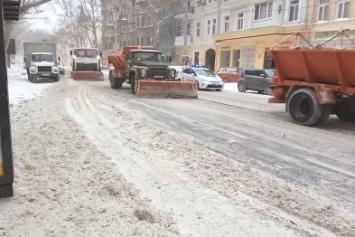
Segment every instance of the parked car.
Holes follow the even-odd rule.
[[[241,92],[246,92],[246,90],[252,90],[256,91],[260,94],[265,94],[272,95],[272,91],[270,87],[271,81],[275,73],[275,69],[254,69],[250,70],[245,70],[240,79],[238,83],[238,91]]]
[[[59,70],[59,72],[61,75],[65,75],[65,70],[64,65],[63,65],[58,62],[57,66]]]
[[[224,86],[223,80],[217,75],[214,72],[207,68],[203,67],[190,67],[192,68],[187,68],[183,70],[183,80],[186,81],[193,81],[197,83],[198,87],[198,89],[214,89],[218,91],[222,90]]]
[[[240,77],[244,70],[242,68],[238,67],[223,67],[225,68],[220,68],[217,73],[218,76],[222,78],[225,83],[228,82],[238,82],[240,78]]]
[[[168,67],[171,68],[172,68],[176,70],[176,79],[180,81],[182,80],[182,76],[183,72],[182,71],[186,68],[188,67],[184,66],[178,66],[172,65]]]

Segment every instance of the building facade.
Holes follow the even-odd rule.
[[[158,3],[160,1],[144,0],[123,0],[119,1],[115,0],[101,0],[102,6],[103,26],[102,24],[103,33],[102,38],[104,51],[111,51],[127,45],[138,45],[147,46],[145,45],[157,46],[159,37],[158,38],[159,28],[159,21],[161,13],[161,9]]]
[[[215,71],[224,66],[230,66],[248,68],[266,68],[272,66],[268,57],[268,49],[276,44],[292,33],[303,30],[330,32],[342,29],[355,29],[355,0],[252,0],[199,0],[195,6],[192,25],[192,34],[193,40],[190,53],[194,63],[198,63],[203,64]]]

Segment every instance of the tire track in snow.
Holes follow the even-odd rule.
[[[127,180],[142,191],[142,195],[152,200],[152,204],[166,212],[171,212],[173,216],[177,219],[178,226],[182,234],[198,236],[220,236],[222,232],[224,236],[234,236],[236,232],[240,236],[274,236],[296,236],[293,231],[284,228],[271,221],[261,220],[257,221],[258,217],[253,216],[254,210],[246,206],[239,205],[248,201],[241,197],[236,197],[231,200],[212,190],[191,181],[190,177],[182,172],[178,172],[178,168],[167,162],[159,162],[159,159],[154,162],[143,154],[136,150],[133,150],[123,145],[127,140],[126,134],[120,135],[123,131],[120,127],[119,121],[112,122],[109,118],[103,115],[90,99],[90,93],[87,93],[87,87],[81,86],[79,93],[75,99],[67,99],[66,103],[68,112],[77,122],[83,126],[85,131],[92,140],[103,152],[111,157],[118,165],[120,171]],[[133,124],[130,129],[140,128]]]

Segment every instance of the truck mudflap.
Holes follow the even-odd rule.
[[[79,80],[98,81],[102,81],[104,80],[104,76],[103,72],[95,71],[71,71],[71,78],[75,80]]]
[[[198,98],[197,90],[198,91],[196,82],[173,81],[169,81],[147,80],[137,80],[135,84],[135,94],[139,96],[150,97],[178,98]]]

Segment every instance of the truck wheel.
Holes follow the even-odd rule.
[[[36,75],[30,74],[29,75],[29,81],[33,83],[36,83],[37,82],[37,78]]]
[[[355,122],[355,97],[352,97],[352,98],[345,101],[336,105],[335,108],[335,113],[337,117],[341,120],[349,122]]]
[[[303,88],[297,90],[293,92],[288,101],[288,109],[291,116],[295,123],[302,125],[309,126],[319,125],[323,123],[328,119],[331,112],[332,107],[328,104],[326,105],[322,105],[318,104],[317,98],[315,92],[310,89]]]
[[[130,75],[129,82],[130,80],[131,90],[132,94],[136,94],[136,79],[137,81],[135,74],[131,74],[133,75]]]
[[[112,71],[109,71],[109,75],[110,87],[113,89],[121,89],[122,87],[122,85],[124,81],[123,79],[115,78],[114,79]]]
[[[110,85],[112,89],[120,89],[122,88],[123,80],[118,78],[114,78],[110,79]]]
[[[54,81],[52,82],[58,82],[59,80],[59,75],[55,77],[54,76],[52,80]]]

